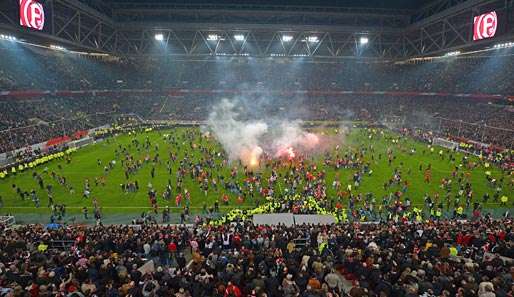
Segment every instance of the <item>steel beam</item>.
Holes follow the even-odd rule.
[[[12,11],[0,9],[0,28],[19,34],[24,37],[59,43],[71,48],[108,53],[120,56],[161,55],[198,57],[219,55],[264,57],[272,55],[297,56],[328,58],[353,57],[369,57],[397,59],[434,55],[457,49],[486,45],[496,40],[508,40],[514,37],[514,23],[513,0],[438,0],[417,12],[422,19],[408,26],[409,12],[404,10],[383,10],[336,8],[322,8],[264,5],[198,5],[184,4],[128,3],[120,4],[111,11],[114,19],[76,0],[47,0],[45,6],[51,11],[45,32],[35,32],[18,26],[17,16]],[[472,16],[494,9],[504,20],[501,35],[495,39],[476,42],[472,40]],[[138,22],[139,15],[144,16],[160,15],[161,21]],[[156,33],[165,34],[165,41],[159,42],[153,38]],[[367,45],[359,45],[360,36],[367,36],[370,41]],[[282,41],[281,36],[287,33],[294,37],[290,42]],[[242,34],[246,37],[242,42],[234,40],[234,34]],[[305,40],[312,35],[318,36],[318,42],[310,43]],[[207,40],[208,34],[218,34],[219,40]],[[186,19],[169,22],[175,15]],[[118,18],[123,18],[124,22],[119,22]]]

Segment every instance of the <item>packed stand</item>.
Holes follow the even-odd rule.
[[[269,91],[329,90],[466,93],[513,94],[514,59],[510,56],[464,58],[402,65],[351,60],[335,63],[291,63],[286,60],[221,59],[215,63],[211,61],[178,61],[169,57],[159,59],[143,58],[128,60],[109,58],[95,58],[22,46],[13,47],[7,43],[0,43],[0,51],[5,59],[0,59],[0,91],[13,90],[89,90],[152,89],[153,93],[116,92],[99,94],[86,94],[81,97],[51,96],[36,98],[0,97],[0,153],[12,150],[84,129],[92,128],[110,122],[97,114],[117,113],[135,113],[143,119],[201,121],[207,118],[213,104],[223,97],[236,97],[243,100],[260,102],[265,113],[307,120],[365,120],[383,123],[385,118],[393,116],[403,118],[403,127],[422,129],[443,137],[469,139],[506,148],[514,147],[513,104],[506,100],[495,102],[480,102],[465,98],[429,96],[425,97],[361,95],[285,95],[265,93]],[[213,89],[248,90],[257,92],[243,95],[209,93]],[[169,88],[204,90],[199,93],[170,93]],[[490,59],[498,59],[498,63],[490,63]]]
[[[510,55],[444,59],[423,62],[402,64],[351,59],[332,63],[306,62],[302,64],[288,59],[223,59],[200,61],[179,61],[170,56],[154,58],[148,57],[125,60],[109,57],[90,57],[23,46],[14,47],[8,43],[0,43],[0,53],[3,58],[0,62],[0,90],[56,90],[151,89],[157,90],[173,88],[228,89],[255,88],[259,87],[268,90],[326,90],[335,89],[351,91],[405,91],[482,94],[514,95],[512,80],[514,76],[514,56]]]
[[[441,221],[413,224],[388,222],[367,225],[347,224],[320,226],[256,226],[246,223],[216,227],[204,226],[184,227],[149,225],[138,228],[125,226],[70,227],[51,231],[35,225],[3,230],[0,236],[1,264],[0,286],[3,296],[171,296],[179,297],[196,296],[316,297],[335,296],[477,296],[512,296],[514,291],[512,259],[514,255],[512,221],[507,219],[496,221],[485,219],[473,222]],[[58,245],[64,241],[69,245]]]

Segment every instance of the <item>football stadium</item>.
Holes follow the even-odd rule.
[[[514,287],[514,0],[289,0],[129,0],[1,0],[0,5],[0,297],[99,297],[176,297],[417,297],[513,297]]]

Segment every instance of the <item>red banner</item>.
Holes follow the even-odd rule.
[[[56,137],[51,139],[46,142],[46,146],[47,148],[50,147],[63,144],[67,142],[71,141],[71,139],[70,137],[65,135],[66,136]]]
[[[88,131],[86,130],[78,130],[80,131],[76,131],[73,135],[73,138],[76,140],[80,139],[88,135]]]

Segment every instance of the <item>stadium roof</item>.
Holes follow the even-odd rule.
[[[146,0],[79,0],[82,2],[103,10],[109,8],[113,8],[130,4],[136,5],[141,4],[147,5],[152,4],[160,5],[164,4],[179,5],[187,4],[188,5],[201,5],[203,4],[210,5],[214,4],[219,5],[268,5],[291,6],[329,7],[344,7],[394,9],[409,9],[414,10],[419,9],[428,4],[438,0],[368,0],[364,1],[360,0],[289,0],[218,0],[153,0],[150,1]]]
[[[213,57],[218,55],[268,57],[283,57],[357,58],[368,57],[401,59],[417,57],[428,57],[464,49],[482,49],[490,47],[494,43],[511,42],[514,33],[511,19],[503,17],[510,14],[511,8],[505,0],[293,0],[86,0],[57,0],[53,2],[44,31],[40,32],[22,29],[18,24],[19,11],[15,5],[8,5],[0,0],[0,25],[4,34],[13,35],[22,40],[45,44],[56,44],[71,50],[75,49],[112,54],[117,56],[168,55],[195,57]],[[500,27],[496,37],[477,41],[472,40],[473,14],[494,11],[510,24]],[[12,4],[17,0],[8,0]]]

